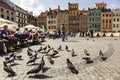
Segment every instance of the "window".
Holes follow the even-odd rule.
[[[14,18],[12,16],[12,21],[14,21]]]
[[[48,24],[50,24],[50,21],[48,21]]]
[[[91,21],[91,18],[88,20]]]
[[[108,17],[108,14],[106,14],[106,17]]]
[[[117,21],[115,19],[114,17],[114,21]]]
[[[48,26],[48,29],[50,29],[50,26]]]
[[[4,18],[4,15],[1,15],[2,18]]]
[[[119,27],[118,23],[117,25],[117,29]]]
[[[113,28],[115,28],[115,24],[114,23]]]
[[[1,11],[3,11],[3,8],[1,8]]]
[[[53,18],[53,16],[50,17]]]
[[[9,16],[7,16],[8,21],[9,20]]]
[[[104,24],[104,19],[103,22]]]
[[[119,21],[119,18],[117,18],[117,21]]]
[[[8,13],[9,13],[8,9],[7,12]]]
[[[54,29],[56,29],[56,26],[54,26]]]
[[[108,23],[108,20],[106,20],[106,23]]]
[[[89,16],[91,16],[91,13],[89,13]]]
[[[104,13],[103,16],[104,18]]]
[[[109,23],[111,23],[111,20],[109,20]]]

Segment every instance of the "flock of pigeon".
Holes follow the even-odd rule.
[[[38,74],[41,70],[43,74],[45,72],[44,67],[45,69],[44,65],[45,67],[45,62],[44,57],[47,56],[47,58],[50,64],[53,65],[55,64],[55,61],[52,59],[56,57],[56,55],[58,55],[60,51],[63,51],[61,44],[56,50],[49,45],[44,46],[46,47],[42,47],[42,46],[38,49],[40,50],[34,50],[36,51],[32,50],[28,45],[27,54],[29,58],[29,59],[26,64],[26,65],[35,64],[36,60],[40,58],[41,57],[38,57],[39,52],[41,55],[42,53],[42,57],[40,61],[39,65],[36,66],[32,69],[26,72],[28,73],[25,74],[29,75],[32,74],[36,74],[37,76],[37,72]],[[5,57],[5,61],[3,61],[3,70],[8,73],[8,76],[15,76],[18,74],[11,68],[11,64],[15,64],[15,62],[13,61],[20,60],[24,60],[21,58],[23,58],[22,56],[14,53],[11,53],[11,54]],[[66,59],[67,68],[74,74],[79,74],[79,71],[78,71],[70,60],[71,59]],[[86,49],[84,49],[84,54],[87,56],[82,58],[86,61],[86,65],[87,64],[93,63],[94,60],[91,59],[90,55]],[[66,51],[71,53],[72,58],[73,57],[77,56],[74,51],[74,49],[70,50],[69,49],[69,48],[66,44],[65,49]],[[99,55],[101,59],[102,60],[106,60],[107,58],[100,49]],[[50,52],[50,51],[52,51],[51,55]]]

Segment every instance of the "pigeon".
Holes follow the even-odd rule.
[[[30,56],[30,59],[34,57],[36,58],[34,59],[38,59],[37,54],[38,56],[38,52],[36,51],[32,53],[34,55]]]
[[[30,51],[34,51],[29,47],[28,45],[28,50]]]
[[[44,52],[47,48],[47,46],[43,48]]]
[[[15,59],[18,60],[22,60],[22,56],[20,55],[15,55]]]
[[[37,73],[36,74],[40,72],[41,68],[41,65],[40,65],[36,67],[27,72],[27,76],[29,74]]]
[[[86,60],[86,64],[88,64],[93,63],[93,59],[92,61],[90,57],[83,57],[85,58],[82,58]]]
[[[53,53],[60,53],[56,50],[53,50]]]
[[[67,52],[68,50],[68,46],[66,44],[65,48]]]
[[[8,61],[10,58],[9,57],[5,57],[5,61]]]
[[[45,54],[47,55],[50,51],[52,49],[48,49],[48,51],[42,52],[40,53]]]
[[[15,54],[13,57],[6,61],[6,63],[11,63],[9,64],[14,63],[15,59],[16,61]]]
[[[51,55],[52,59],[53,58],[58,54],[57,52],[53,52]]]
[[[56,50],[61,50],[61,44],[58,49]]]
[[[103,54],[102,50],[100,50],[99,55],[102,60],[104,61],[108,58]]]
[[[7,65],[5,61],[3,62],[4,68],[3,66],[4,72],[5,70],[8,74],[8,76],[15,76],[16,74],[11,67]]]
[[[47,60],[51,63],[49,64],[52,64],[53,66],[54,62],[52,59],[51,55],[49,54],[47,58],[49,59]]]
[[[71,52],[72,56],[73,57],[77,55],[74,54],[74,50],[73,48]]]
[[[99,56],[104,56],[103,51],[102,53],[102,49],[101,51],[100,49]]]
[[[41,66],[40,67],[42,71],[43,74],[44,70],[44,64],[45,66],[44,56],[42,56],[42,59],[40,63]]]
[[[43,49],[42,48],[41,46],[39,50],[36,51],[39,52]]]
[[[45,57],[43,56],[42,55],[42,59],[38,67],[36,67],[31,70],[27,72],[27,76],[29,74],[37,73],[36,74],[40,72],[42,69],[42,73],[44,68],[45,62],[43,58]]]
[[[77,69],[76,71],[76,69],[72,63],[69,59],[65,59],[67,60],[67,67],[72,73],[77,74],[79,73]]]
[[[9,55],[9,58],[11,58],[16,54],[13,53]]]
[[[48,45],[48,48],[51,49],[51,47],[52,46]]]
[[[90,55],[86,49],[84,49],[84,52],[86,56],[89,56]]]
[[[34,63],[35,65],[36,58],[34,57],[30,59],[27,63],[27,64],[32,63]]]
[[[27,50],[27,53],[29,57],[33,55],[32,52],[34,51],[31,51]]]

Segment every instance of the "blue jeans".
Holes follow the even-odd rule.
[[[65,32],[63,32],[61,33],[62,41],[65,41]]]

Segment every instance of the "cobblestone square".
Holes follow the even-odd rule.
[[[16,54],[22,55],[23,60],[20,61],[18,60],[14,62],[19,64],[17,65],[11,66],[14,71],[15,71],[17,75],[13,77],[7,77],[7,73],[3,70],[3,63],[5,56],[0,56],[0,76],[0,80],[120,80],[120,58],[119,60],[120,54],[119,55],[120,50],[119,48],[120,42],[120,38],[113,37],[109,37],[95,38],[87,40],[87,38],[79,37],[75,37],[77,38],[68,38],[68,41],[62,42],[61,39],[51,40],[53,39],[46,39],[46,42],[44,42],[40,45],[29,46],[34,50],[38,50],[40,47],[40,46],[44,47],[49,44],[52,47],[56,50],[61,44],[62,49],[63,50],[58,52],[60,53],[56,55],[59,57],[53,58],[53,59],[55,63],[52,66],[48,61],[48,60],[46,56],[44,57],[45,63],[45,68],[47,68],[47,71],[43,73],[40,71],[33,79],[34,74],[27,75],[26,73],[34,67],[38,65],[26,65],[26,64],[29,59],[28,55],[27,54],[27,47],[17,51]],[[69,69],[67,68],[66,59],[69,58],[72,63],[73,63],[75,67],[79,72],[79,74],[75,74],[71,73]],[[90,57],[93,59],[93,63],[89,64],[86,64],[85,60],[81,59],[84,57],[85,57],[84,50],[85,49],[90,53]],[[101,61],[99,58],[99,52],[101,49],[102,51],[108,59],[105,61]],[[65,45],[68,45],[69,49],[70,50],[74,49],[76,56],[74,57],[72,57],[70,52],[65,51]],[[39,53],[38,54],[39,59],[37,59],[36,64],[40,62],[42,55],[43,54]],[[51,51],[50,52],[51,54]]]

